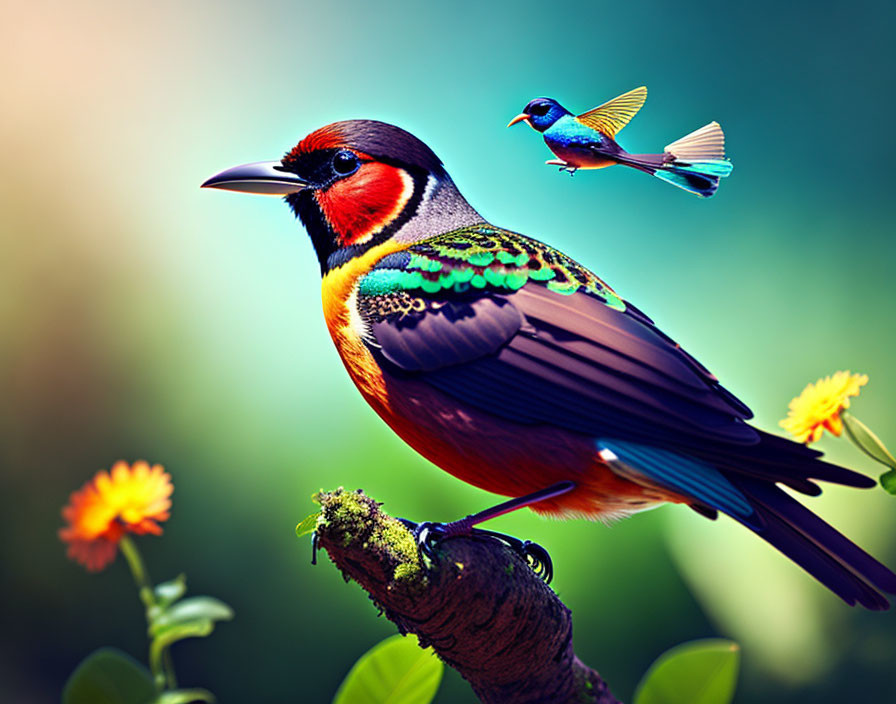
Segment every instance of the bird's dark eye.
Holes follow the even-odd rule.
[[[546,115],[549,111],[549,106],[544,103],[537,103],[530,108],[529,113],[535,116],[542,116]]]
[[[342,175],[346,175],[355,171],[359,166],[359,162],[358,157],[352,152],[347,150],[343,150],[336,153],[333,158],[332,163],[333,168],[336,173]]]

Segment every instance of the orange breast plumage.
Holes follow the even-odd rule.
[[[356,301],[358,282],[382,257],[400,250],[406,246],[389,240],[368,250],[363,254],[348,261],[344,264],[327,272],[322,279],[322,301],[325,320],[332,339],[350,376],[366,399],[377,411],[389,405],[381,370],[363,340],[363,322],[358,315]]]

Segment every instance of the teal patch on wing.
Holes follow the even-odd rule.
[[[364,296],[377,296],[412,289],[418,288],[422,285],[423,279],[421,272],[407,271],[396,269],[374,269],[362,278],[359,283],[359,293]]]
[[[625,302],[594,274],[554,248],[516,233],[485,225],[464,228],[415,243],[407,251],[385,257],[360,283],[359,292],[363,295],[382,295],[399,291],[420,291],[431,294],[443,291],[465,292],[471,289],[480,289],[516,291],[531,281],[545,286],[553,292],[568,295],[581,291],[600,299],[608,306],[621,311],[627,310]]]
[[[602,457],[615,473],[638,483],[639,478],[644,478],[657,485],[682,494],[726,513],[749,525],[747,518],[754,514],[754,509],[744,495],[718,470],[710,465],[683,455],[636,443],[601,438],[596,443],[599,452],[608,451],[618,459]]]

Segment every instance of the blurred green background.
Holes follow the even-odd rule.
[[[0,35],[2,173],[0,281],[0,531],[0,684],[5,702],[52,702],[77,661],[98,646],[112,643],[144,659],[143,617],[123,561],[94,576],[67,560],[56,533],[67,494],[118,458],[164,463],[175,483],[174,508],[163,537],[139,539],[156,580],[187,571],[193,592],[214,594],[235,606],[237,617],[206,640],[181,643],[174,650],[182,684],[208,686],[223,701],[327,701],[356,657],[395,628],[327,562],[311,568],[309,544],[292,533],[318,488],[362,487],[397,515],[447,521],[488,505],[495,497],[463,485],[415,455],[367,408],[342,368],[321,319],[317,265],[305,233],[279,201],[198,189],[203,179],[232,164],[277,158],[307,132],[334,120],[373,117],[406,127],[433,147],[470,201],[492,222],[547,240],[582,261],[653,317],[754,409],[759,426],[774,430],[789,401],[806,383],[841,368],[868,373],[871,380],[852,410],[896,446],[894,171],[894,5],[882,2],[828,3],[497,3],[43,2],[4,4]],[[528,512],[502,518],[493,527],[541,541],[554,555],[557,593],[574,612],[577,652],[627,700],[640,674],[662,650],[686,639],[718,635],[742,642],[745,662],[738,702],[895,701],[896,616],[850,609],[730,520],[712,524],[684,509],[667,507],[609,527],[582,521],[548,522]],[[651,89],[647,105],[620,139],[632,151],[652,151],[715,118],[724,126],[735,171],[712,200],[704,201],[629,169],[563,175],[541,163],[551,155],[533,131],[503,128],[531,97],[548,94],[581,111],[643,83]],[[811,506],[891,566],[896,565],[896,501],[882,492],[832,489]],[[880,469],[840,439],[820,443],[832,459],[878,475]],[[473,702],[465,682],[450,672],[437,701]]]

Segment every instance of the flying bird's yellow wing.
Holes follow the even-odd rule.
[[[642,107],[647,97],[647,87],[641,86],[619,96],[576,117],[579,121],[589,127],[612,137],[626,125]]]

